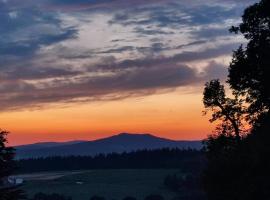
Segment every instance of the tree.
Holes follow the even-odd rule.
[[[270,177],[270,162],[269,158],[270,150],[270,78],[270,0],[261,0],[261,2],[253,5],[246,9],[242,18],[242,22],[239,26],[231,28],[231,32],[237,33],[241,32],[248,41],[246,48],[242,45],[234,52],[232,61],[229,67],[229,73],[227,82],[232,90],[232,98],[226,97],[224,86],[217,80],[213,80],[205,84],[204,97],[203,102],[207,111],[211,110],[212,116],[209,122],[220,121],[213,135],[211,135],[204,141],[207,160],[207,166],[204,172],[203,177],[204,188],[207,194],[208,200],[225,200],[229,199],[238,200],[269,199],[270,193],[269,189],[270,185],[269,181]],[[247,128],[248,123],[251,128]]]
[[[0,200],[14,200],[23,199],[24,197],[23,192],[16,187],[8,184],[7,181],[8,176],[10,176],[15,168],[14,167],[14,157],[15,153],[13,148],[11,147],[7,147],[7,136],[8,132],[6,131],[0,130]]]
[[[228,82],[233,90],[234,93],[245,98],[246,103],[249,104],[249,114],[256,120],[262,113],[269,112],[270,106],[270,34],[270,0],[262,0],[262,1],[251,6],[246,9],[242,18],[242,22],[239,26],[231,28],[231,32],[238,34],[239,32],[249,41],[245,48],[241,45],[234,53],[232,61],[229,68],[229,73]]]
[[[218,120],[222,123],[218,125],[217,131],[226,134],[233,134],[235,136],[236,140],[240,141],[241,135],[244,131],[244,124],[245,108],[243,105],[243,100],[239,99],[237,95],[233,98],[234,99],[226,97],[225,92],[224,86],[220,84],[219,80],[213,80],[206,83],[203,95],[204,95],[203,102],[206,109],[205,114],[210,110],[212,113],[212,118],[210,119],[210,123]]]

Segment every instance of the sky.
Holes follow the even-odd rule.
[[[225,80],[232,53],[239,45],[246,42],[241,36],[229,33],[229,28],[240,23],[243,9],[257,1],[253,0],[99,0],[0,0],[0,127],[11,132],[9,136],[10,144],[15,145],[45,141],[92,140],[123,132],[140,133],[150,133],[163,137],[179,140],[193,140],[202,139],[212,132],[213,126],[208,121],[208,117],[203,115],[202,93],[205,82],[214,79]]]

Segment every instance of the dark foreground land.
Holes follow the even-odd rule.
[[[89,156],[50,157],[21,160],[16,162],[19,169],[17,175],[25,180],[22,189],[25,190],[30,198],[37,193],[51,194],[56,193],[61,195],[70,196],[74,200],[88,200],[94,196],[101,196],[106,198],[106,200],[121,200],[128,196],[134,197],[138,200],[142,200],[149,195],[161,195],[166,200],[171,200],[176,198],[187,200],[187,197],[197,198],[198,194],[200,195],[200,188],[198,191],[197,182],[198,175],[204,165],[204,155],[202,151],[189,149],[185,150],[177,149],[170,149],[151,150],[143,150],[127,153],[114,153],[105,155],[101,154],[93,157]]]
[[[22,187],[30,197],[35,193],[42,192],[47,194],[54,193],[63,194],[72,197],[73,200],[89,200],[92,196],[96,195],[105,197],[107,199],[111,199],[120,200],[127,196],[133,196],[139,200],[143,200],[147,195],[154,194],[162,195],[166,199],[172,199],[177,195],[175,193],[164,186],[164,180],[166,176],[173,174],[184,175],[178,169],[117,169],[111,170],[93,170],[69,172],[52,172],[46,173],[46,172],[24,175],[25,182]]]

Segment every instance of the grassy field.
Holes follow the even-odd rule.
[[[137,170],[124,170],[96,170],[79,172],[63,173],[50,173],[46,174],[42,173],[39,177],[39,174],[25,175],[26,179],[23,188],[28,194],[30,196],[38,192],[63,194],[71,197],[75,200],[89,200],[94,195],[104,196],[108,200],[121,200],[127,196],[132,196],[140,200],[144,199],[144,197],[150,194],[158,194],[163,195],[165,199],[172,199],[175,195],[174,193],[166,189],[163,185],[164,177],[169,174],[178,173],[178,170],[157,170],[153,169]]]

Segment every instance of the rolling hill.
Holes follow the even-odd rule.
[[[22,159],[43,157],[56,156],[71,156],[69,155],[79,156],[96,155],[101,153],[105,154],[114,152],[119,153],[145,149],[149,149],[172,148],[189,148],[200,149],[202,146],[201,141],[176,141],[158,137],[154,136],[150,134],[136,134],[122,133],[110,137],[96,140],[92,141],[77,141],[58,143],[60,142],[53,142],[39,143],[20,146],[15,147],[16,149],[16,159]]]

